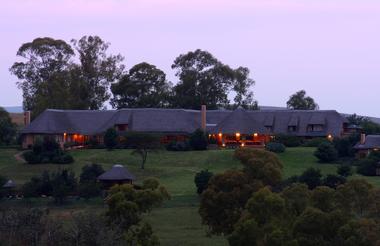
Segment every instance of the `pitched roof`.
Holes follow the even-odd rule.
[[[1,187],[6,188],[12,188],[16,187],[16,185],[14,181],[13,180],[9,180]]]
[[[366,137],[365,142],[364,144],[358,143],[353,147],[356,149],[373,149],[377,148],[380,149],[380,135],[369,135],[367,136]]]
[[[128,124],[129,131],[176,133],[191,133],[201,126],[201,114],[199,110],[142,108],[135,109],[105,110],[92,111],[90,110],[53,110],[49,109],[45,111],[40,115],[30,124],[23,129],[21,133],[44,134],[61,134],[66,133],[73,134],[94,135],[103,133],[109,128],[119,124]],[[253,132],[264,133],[268,131],[267,127],[271,128],[273,134],[288,134],[288,126],[297,126],[297,132],[291,133],[300,136],[325,136],[329,134],[336,136],[340,136],[343,125],[347,120],[334,110],[260,110],[254,111],[238,109],[233,111],[227,110],[208,110],[206,116],[206,122],[207,130],[211,133],[232,133],[239,132],[249,134]],[[320,132],[309,132],[307,128],[309,124],[319,124],[324,125],[324,130]]]
[[[114,181],[131,180],[135,180],[135,178],[127,169],[127,168],[122,165],[118,164],[116,164],[108,171],[107,171],[98,177],[98,180],[105,181]]]

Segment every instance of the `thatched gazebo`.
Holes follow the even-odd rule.
[[[98,177],[98,180],[103,183],[106,187],[110,187],[116,184],[132,184],[135,179],[134,175],[131,174],[127,169],[127,168],[120,164],[116,164],[109,170],[104,173]]]

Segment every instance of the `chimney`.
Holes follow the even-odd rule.
[[[24,114],[24,125],[26,126],[30,124],[31,120],[31,112],[29,111],[25,111]]]
[[[201,108],[201,129],[204,131],[206,131],[206,105],[202,105]]]
[[[361,134],[360,143],[362,145],[364,145],[366,141],[366,135],[365,134]]]

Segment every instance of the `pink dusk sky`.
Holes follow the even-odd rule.
[[[97,35],[111,43],[111,53],[120,53],[124,56],[127,68],[144,61],[151,63],[165,71],[173,84],[177,81],[170,67],[175,57],[182,53],[199,48],[209,51],[223,62],[233,67],[246,66],[251,70],[251,76],[257,84],[252,88],[260,105],[284,106],[289,96],[302,88],[319,103],[321,109],[335,109],[340,112],[361,114],[380,117],[380,0],[202,0],[57,0],[1,0],[0,5],[0,22],[1,44],[0,67],[0,105],[7,106],[22,105],[22,94],[15,84],[16,78],[9,73],[9,67],[17,60],[16,53],[21,44],[32,40],[37,37],[51,37],[69,42],[72,38],[79,38],[85,35]]]

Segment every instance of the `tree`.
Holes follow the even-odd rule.
[[[189,143],[193,150],[207,150],[208,142],[206,134],[203,130],[199,129],[198,129],[190,135]]]
[[[295,216],[299,216],[306,208],[310,203],[310,198],[311,194],[308,188],[309,187],[304,184],[296,183],[294,183],[284,189],[281,194],[284,197],[287,209],[288,210],[290,215]]]
[[[337,174],[342,175],[340,176],[346,177],[351,176],[353,173],[352,168],[351,166],[346,164],[347,165],[339,165],[337,169]]]
[[[295,93],[295,94],[291,96],[287,102],[287,108],[297,110],[318,110],[319,108],[318,104],[316,103],[315,103],[314,99],[308,96],[306,98],[306,91],[304,90],[302,90]]]
[[[8,112],[6,111],[1,107],[0,108],[0,145],[4,145],[3,144],[9,145],[13,141],[15,140],[16,132],[16,126],[12,121],[10,116]]]
[[[140,223],[142,214],[150,211],[155,206],[162,205],[163,201],[169,199],[169,195],[165,187],[161,186],[159,182],[155,179],[151,179],[149,180],[145,180],[141,189],[135,189],[131,184],[117,185],[113,186],[110,191],[107,200],[108,209],[106,215],[109,222],[126,232],[134,226],[138,225]]]
[[[112,150],[113,149],[117,146],[118,142],[118,135],[117,131],[113,128],[109,128],[105,133],[104,136],[104,143],[108,150]]]
[[[155,151],[161,148],[160,139],[159,135],[146,133],[140,133],[136,132],[134,133],[130,133],[126,134],[127,144],[130,147],[135,148],[132,152],[133,155],[139,155],[141,158],[141,169],[145,169],[145,164],[147,160],[148,154],[149,152],[154,151]]]
[[[166,74],[155,66],[144,62],[132,67],[129,71],[129,73],[121,77],[117,83],[111,85],[111,89],[113,96],[111,100],[111,105],[115,108],[139,108],[143,107],[148,108],[161,108],[168,107],[170,102],[171,83],[166,80]]]
[[[235,104],[238,105],[252,106],[244,104],[253,104],[252,94],[249,88],[255,83],[249,77],[249,69],[241,67],[235,70],[217,60],[211,53],[197,49],[193,52],[189,52],[181,55],[176,58],[172,66],[176,71],[176,75],[180,80],[174,87],[174,91],[173,106],[183,108],[199,109],[200,105],[204,104],[210,109],[215,109],[229,104],[228,95],[231,90],[237,92],[235,99]]]
[[[104,173],[104,170],[101,165],[96,164],[92,164],[90,165],[86,165],[82,167],[82,171],[80,175],[79,188],[79,195],[84,198],[87,199],[92,198],[90,197],[95,197],[101,194],[101,187],[99,183],[97,181],[97,177]]]
[[[124,70],[124,65],[121,64],[124,58],[120,54],[116,55],[108,55],[107,52],[110,44],[105,42],[99,36],[84,36],[78,40],[73,39],[71,41],[75,49],[79,55],[80,64],[76,66],[76,75],[78,76],[77,80],[81,83],[82,94],[85,105],[86,108],[94,110],[95,109],[101,109],[105,101],[107,101],[110,97],[109,91],[110,84],[120,78]]]
[[[196,174],[194,180],[195,183],[197,188],[197,192],[198,194],[202,194],[202,193],[206,188],[207,190],[209,180],[210,180],[213,175],[213,173],[209,171],[206,169],[207,170],[203,170],[197,173]]]
[[[31,110],[34,117],[47,108],[54,108],[63,109],[68,108],[67,102],[70,97],[68,89],[70,87],[69,82],[69,74],[68,72],[74,52],[70,45],[64,41],[46,37],[44,38],[36,38],[31,42],[25,43],[17,50],[17,56],[22,57],[25,61],[14,63],[10,70],[12,74],[16,75],[19,80],[17,83],[18,87],[23,90],[23,105],[25,110]]]
[[[330,163],[338,159],[338,153],[337,151],[331,143],[325,142],[320,144],[314,154],[319,160],[320,162],[325,163]]]
[[[261,188],[262,188],[262,184],[258,181],[252,180],[242,171],[230,170],[220,174],[214,175],[209,181],[207,189],[202,193],[199,211],[202,219],[202,223],[208,225],[210,232],[216,234],[230,234],[233,230],[234,226],[239,219],[247,201],[251,196],[251,194]]]
[[[69,194],[75,192],[77,187],[77,181],[73,172],[65,169],[52,173],[51,177],[52,195],[54,198],[56,203],[61,205]]]

